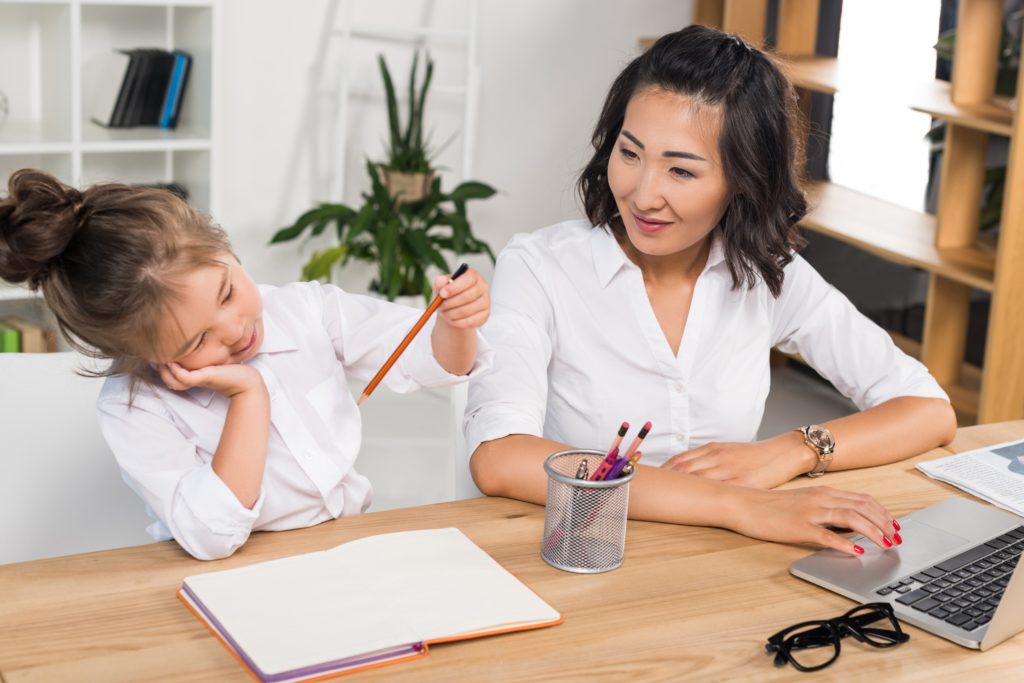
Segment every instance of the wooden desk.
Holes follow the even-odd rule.
[[[776,679],[801,677],[790,668],[775,669],[762,647],[767,636],[796,621],[836,616],[852,606],[847,600],[788,575],[787,566],[809,549],[759,542],[722,530],[630,522],[624,567],[602,575],[574,575],[551,568],[538,556],[544,509],[516,501],[495,498],[459,501],[342,519],[299,531],[256,534],[234,557],[210,563],[195,562],[171,542],[0,567],[0,682],[9,683],[44,681],[250,681],[249,676],[174,595],[184,576],[330,547],[368,534],[455,525],[566,616],[557,627],[435,647],[423,660],[350,675],[350,681],[531,681]],[[878,677],[881,681],[942,678],[1015,680],[1024,668],[1024,637],[1016,637],[985,653],[973,652],[908,626],[912,639],[895,650],[879,651],[846,639],[840,659],[814,680]],[[917,459],[874,469],[828,474],[826,484],[871,492],[899,516],[960,492],[927,478],[912,467]],[[1024,436],[1024,420],[962,429],[951,446],[919,457],[925,459]],[[790,485],[800,486],[814,483],[803,479]]]

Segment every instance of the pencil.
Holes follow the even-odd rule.
[[[631,458],[640,445],[643,440],[648,434],[653,424],[648,420],[643,426],[639,433],[627,450],[624,457]]]
[[[611,446],[606,453],[610,453],[611,451],[616,449],[620,446],[623,439],[629,428],[629,423],[624,421],[621,425],[613,442]]]
[[[439,293],[406,335],[376,374],[367,385],[357,403],[359,406],[367,399],[425,324],[442,303],[443,299]],[[450,281],[454,281],[468,270],[468,264],[462,263],[450,277]]]

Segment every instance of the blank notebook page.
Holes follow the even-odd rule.
[[[247,567],[187,577],[184,582],[260,670],[269,673],[286,671],[401,645],[438,640],[559,620],[559,614],[458,530],[447,528],[376,535],[350,542],[328,550],[256,564]]]

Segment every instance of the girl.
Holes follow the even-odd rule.
[[[360,414],[346,386],[346,376],[370,379],[416,320],[420,312],[311,281],[282,287],[256,286],[234,255],[224,232],[169,191],[100,183],[81,192],[38,170],[21,170],[9,177],[8,197],[0,201],[0,278],[41,290],[64,336],[77,349],[93,357],[111,361],[98,402],[100,425],[128,484],[142,497],[155,521],[147,530],[157,541],[172,538],[199,560],[230,556],[254,530],[293,529],[366,510],[371,501],[371,484],[353,468],[361,438]],[[481,372],[491,355],[475,330],[489,317],[488,285],[472,269],[454,282],[442,275],[433,283],[445,300],[430,327],[419,334],[384,380],[395,392],[449,385]]]
[[[653,421],[655,428],[644,444],[644,462],[630,496],[630,515],[641,519],[725,527],[758,538],[787,542],[813,542],[856,554],[864,550],[829,528],[853,528],[884,548],[903,542],[891,514],[869,496],[821,487],[776,492],[768,490],[796,476],[892,462],[951,441],[957,425],[946,395],[921,364],[898,351],[886,333],[866,319],[797,255],[797,224],[808,209],[798,181],[794,91],[772,60],[740,39],[699,25],[666,36],[626,67],[611,87],[593,135],[594,154],[578,182],[587,217],[514,238],[498,259],[494,283],[495,312],[487,336],[496,341],[494,370],[471,383],[465,425],[473,475],[484,492],[539,502],[545,494],[544,456],[567,446],[601,448],[594,435],[613,436],[621,420]],[[755,441],[769,387],[769,350],[796,351],[863,411],[824,425],[806,425],[770,439]]]

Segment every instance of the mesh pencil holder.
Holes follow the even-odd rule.
[[[606,481],[592,481],[588,479],[576,479],[575,475],[582,461],[588,461],[587,472],[596,472],[606,454],[595,450],[565,450],[548,455],[544,463],[548,481],[542,556],[547,563],[559,569],[580,573],[598,573],[615,569],[623,564],[628,502],[628,485],[635,473]]]

